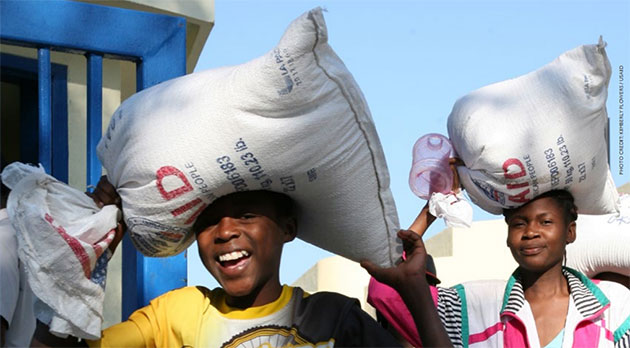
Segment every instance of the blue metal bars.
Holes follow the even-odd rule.
[[[40,87],[50,85],[50,47],[60,51],[88,54],[88,161],[87,170],[88,184],[95,184],[102,173],[94,151],[101,134],[102,94],[102,57],[130,60],[137,63],[137,89],[140,90],[186,73],[186,21],[182,18],[71,1],[52,0],[35,2],[27,1],[3,0],[0,9],[0,37],[3,43],[34,47],[40,49]],[[186,285],[187,281],[186,253],[168,258],[145,258],[135,250],[126,237],[123,248],[123,318],[127,317],[132,311],[147,304],[153,298],[169,290]],[[45,113],[40,116],[40,160],[50,171],[50,110],[50,93],[48,88],[48,94],[40,94],[40,109]]]
[[[51,73],[50,50],[41,47],[38,51],[38,96],[39,118],[39,161],[44,167],[47,173],[52,173],[52,139],[51,88]]]
[[[97,184],[100,178],[102,171],[101,164],[96,155],[96,148],[102,133],[102,77],[103,57],[100,55],[91,53],[87,55],[87,175],[86,182],[88,186]]]

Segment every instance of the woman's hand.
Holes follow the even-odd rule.
[[[423,208],[409,228],[410,231],[415,232],[418,236],[422,237],[428,228],[436,219],[436,217],[432,215],[429,211],[429,203],[428,200]]]
[[[451,169],[452,173],[453,180],[452,191],[456,193],[459,193],[461,189],[461,185],[458,172],[457,171],[457,166],[464,166],[464,162],[461,159],[457,158],[449,158],[449,165]]]

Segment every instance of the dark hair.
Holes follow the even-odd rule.
[[[548,191],[537,196],[526,204],[542,198],[552,198],[561,209],[566,223],[567,225],[574,221],[576,221],[578,216],[578,209],[574,202],[574,198],[572,194],[565,190],[551,190],[553,191]],[[503,212],[506,222],[509,218],[519,208],[505,209],[504,208]]]
[[[246,195],[247,199],[261,202],[263,201],[267,204],[274,206],[277,217],[284,218],[296,217],[296,210],[294,202],[288,195],[276,192],[263,190],[254,191],[236,192],[220,197],[207,207],[199,216],[193,225],[193,231],[197,234],[203,230],[207,224],[205,215],[213,209],[214,204],[228,197],[235,195]]]
[[[276,192],[270,191],[263,191],[272,195],[274,198],[273,200],[276,205],[277,212],[280,217],[295,217],[296,213],[294,201],[288,195]]]

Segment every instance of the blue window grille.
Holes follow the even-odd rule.
[[[2,43],[36,48],[38,53],[37,67],[38,89],[38,158],[49,173],[56,174],[57,161],[65,156],[65,169],[67,177],[67,148],[55,146],[54,111],[55,105],[61,102],[59,96],[54,95],[54,67],[49,59],[51,50],[82,54],[87,57],[87,165],[86,172],[88,185],[96,185],[101,175],[101,166],[96,156],[96,146],[101,136],[102,116],[102,66],[104,57],[132,61],[136,63],[137,90],[142,90],[163,81],[185,74],[186,60],[186,22],[183,18],[64,0],[32,1],[3,0],[0,9],[0,38]],[[152,258],[144,257],[136,251],[127,236],[123,242],[122,317],[126,319],[132,311],[147,304],[153,298],[167,291],[187,284],[187,270],[185,253],[169,258]],[[67,129],[65,140],[67,145]]]
[[[20,160],[33,163],[39,160],[38,154],[39,134],[37,103],[38,99],[38,64],[36,60],[8,54],[0,54],[2,81],[14,84],[20,88],[20,120],[22,125],[19,130],[20,145],[19,145]],[[52,98],[51,111],[52,139],[51,143],[52,151],[55,155],[51,160],[50,172],[59,180],[68,183],[68,148],[67,89],[67,66],[59,64],[51,64],[51,94]]]

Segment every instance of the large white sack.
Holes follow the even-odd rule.
[[[579,215],[577,222],[577,237],[575,242],[567,246],[567,265],[580,271],[591,277],[603,272],[613,272],[630,276],[630,195],[625,194],[620,196],[620,213],[603,215]]]
[[[364,97],[349,71],[327,43],[327,32],[321,9],[317,8],[303,15],[290,24],[277,46],[263,56],[244,64],[196,73],[168,81],[138,93],[124,102],[114,114],[108,129],[98,146],[98,154],[110,180],[122,197],[124,216],[133,243],[144,255],[167,256],[183,251],[194,239],[191,228],[198,214],[217,198],[238,191],[265,189],[288,194],[298,204],[298,238],[354,260],[369,259],[382,266],[392,265],[401,252],[396,241],[398,222],[395,206],[389,187],[389,176],[380,142]]]
[[[461,182],[473,201],[489,213],[500,214],[503,208],[518,207],[539,194],[554,189],[568,189],[574,196],[580,213],[593,214],[605,214],[617,211],[617,192],[608,167],[605,134],[607,122],[606,101],[611,69],[604,47],[605,43],[600,39],[599,44],[580,46],[559,56],[556,60],[535,71],[519,77],[490,85],[472,92],[457,101],[448,119],[448,133],[454,147],[465,166],[457,167]]]
[[[107,260],[111,254],[107,248],[115,236],[115,230],[120,212],[114,205],[99,209],[90,197],[46,174],[43,169],[16,162],[6,167],[1,174],[3,183],[11,189],[7,203],[7,212],[18,237],[19,259],[24,263],[29,283],[34,293],[46,306],[36,306],[36,316],[50,325],[50,331],[60,335],[69,334],[80,338],[93,339],[99,338],[101,331]]]

